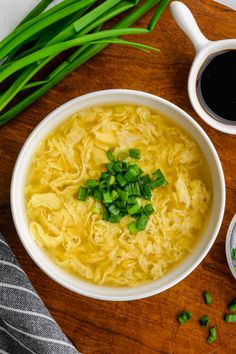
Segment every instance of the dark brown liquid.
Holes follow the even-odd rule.
[[[228,124],[236,124],[236,50],[227,50],[211,55],[203,65],[199,73],[197,84],[197,92],[200,103],[205,111],[214,118]]]

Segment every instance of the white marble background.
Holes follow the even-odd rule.
[[[0,0],[0,40],[4,38],[7,34],[13,30],[16,26],[25,16],[29,11],[39,3],[39,0]],[[54,0],[53,4],[60,2],[60,0]]]
[[[0,40],[6,36],[10,31],[12,31],[21,20],[40,0],[0,0]],[[236,0],[208,0],[211,1],[215,1],[219,3],[223,4],[236,10]],[[60,2],[62,0],[54,0],[53,4]]]

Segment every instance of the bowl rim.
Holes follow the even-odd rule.
[[[236,230],[236,214],[235,214],[232,219],[228,227],[227,235],[226,236],[225,249],[227,261],[229,268],[235,280],[236,280],[236,271],[234,267],[234,263],[231,255],[233,239],[234,233]]]
[[[101,90],[93,92],[80,96],[68,101],[49,113],[32,131],[24,143],[18,155],[13,171],[10,189],[10,202],[13,221],[18,235],[25,250],[42,271],[48,275],[53,280],[64,287],[77,293],[95,299],[113,301],[124,301],[141,299],[158,294],[172,287],[181,281],[191,273],[202,261],[208,253],[212,246],[217,236],[221,226],[224,214],[225,206],[225,181],[223,171],[220,160],[213,144],[208,136],[198,123],[186,112],[171,102],[160,97],[146,92],[126,89],[110,89],[106,90]],[[50,121],[51,117],[58,113],[62,112],[73,105],[101,95],[105,96],[109,99],[109,95],[115,95],[124,95],[144,97],[151,100],[164,105],[174,110],[188,121],[189,121],[203,138],[214,159],[219,175],[220,190],[219,192],[221,199],[218,218],[213,232],[206,246],[199,256],[185,271],[178,275],[177,275],[175,279],[160,287],[142,293],[116,296],[117,295],[110,295],[94,294],[92,291],[80,289],[67,283],[60,278],[51,273],[44,264],[42,264],[34,254],[28,245],[19,225],[15,208],[14,197],[15,191],[17,191],[17,178],[18,170],[20,170],[20,162],[26,150],[31,143],[35,135],[37,135],[41,128]],[[98,287],[104,287],[98,285]],[[124,287],[126,290],[128,287]]]

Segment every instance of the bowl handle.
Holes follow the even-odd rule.
[[[211,42],[203,35],[198,26],[195,19],[192,14],[188,7],[181,2],[179,1],[173,1],[170,5],[170,7],[172,15],[180,28],[181,28],[191,41],[195,48],[196,52],[198,52],[206,46]]]

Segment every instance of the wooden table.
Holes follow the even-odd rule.
[[[229,271],[225,255],[225,239],[228,225],[236,210],[236,138],[219,132],[206,125],[193,110],[188,99],[186,86],[189,69],[194,56],[194,51],[191,44],[174,22],[168,9],[162,17],[154,33],[139,37],[140,41],[161,48],[161,54],[147,54],[128,47],[110,46],[67,78],[14,120],[0,129],[0,228],[45,304],[69,338],[82,353],[149,353],[173,353],[177,354],[206,353],[236,353],[236,324],[225,324],[222,316],[227,310],[227,304],[236,294],[236,283]],[[77,295],[54,282],[39,269],[30,258],[21,244],[14,228],[10,210],[9,196],[11,175],[16,158],[24,142],[34,127],[51,111],[70,99],[89,92],[111,88],[126,88],[146,91],[162,97],[176,104],[190,114],[202,126],[214,144],[222,162],[227,186],[227,202],[223,224],[216,241],[208,255],[195,271],[179,284],[161,294],[143,300],[128,302],[114,302],[98,301]],[[190,7],[205,35],[212,40],[236,37],[236,13],[210,0],[185,0],[184,2]],[[201,327],[198,322],[199,316],[209,314],[212,324],[218,326],[218,340],[212,346],[206,345],[207,330]],[[193,312],[193,318],[186,326],[180,326],[176,320],[176,315],[185,308]],[[203,302],[202,293],[207,288],[213,295],[213,305],[207,307]],[[140,20],[139,25],[145,26],[151,14]]]

